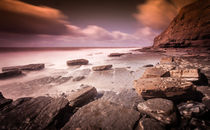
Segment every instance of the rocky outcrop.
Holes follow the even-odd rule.
[[[132,109],[129,109],[122,106],[120,106],[110,102],[101,100],[97,100],[97,101],[92,102],[79,109],[71,118],[62,129],[65,130],[85,129],[98,129],[115,130],[113,129],[120,130],[131,130],[133,129],[135,124],[138,120],[140,116],[140,113]]]
[[[127,53],[112,53],[107,56],[109,57],[119,57],[125,55]]]
[[[101,71],[108,70],[112,68],[112,65],[101,65],[103,66],[98,66],[92,67],[92,70],[95,71]]]
[[[22,74],[22,71],[18,69],[14,70],[13,70],[0,73],[0,79],[4,79],[13,77],[18,76]]]
[[[144,102],[138,104],[138,110],[142,113],[144,113],[156,119],[157,120],[158,120],[165,124],[173,124],[177,122],[177,116],[175,107],[172,101],[165,99],[157,98],[153,98],[155,99],[150,99]]]
[[[182,8],[179,13],[170,24],[166,30],[154,39],[154,43],[153,48],[171,48],[192,47],[196,47],[209,48],[210,46],[209,41],[210,43],[210,21],[209,23],[210,15],[210,0],[206,0],[205,2],[198,0],[197,1],[193,3]]]
[[[163,77],[168,77],[169,76],[168,73],[169,75],[168,71],[162,68],[151,67],[153,68],[148,68],[145,70],[143,76],[142,74],[142,78],[148,78]]]
[[[12,102],[12,101],[13,100],[9,99],[4,98],[4,97],[0,91],[0,110],[4,108],[4,107]]]
[[[82,89],[72,93],[65,98],[69,101],[69,105],[74,108],[76,107],[80,107],[89,102],[95,98],[97,94],[97,89],[96,91],[95,87],[87,86]]]
[[[176,78],[180,78],[187,81],[198,81],[200,76],[199,71],[198,69],[177,69],[175,70],[171,70],[170,72],[170,76]]]
[[[25,129],[29,130],[38,129],[58,129],[62,127],[65,122],[66,117],[63,117],[68,115],[63,113],[70,113],[70,109],[69,105],[68,100],[67,100],[63,98],[58,98],[54,99],[49,97],[38,97],[36,98],[21,98],[11,103],[6,105],[0,112],[0,129]]]
[[[84,59],[78,59],[74,60],[71,60],[67,61],[67,65],[71,66],[80,65],[86,65],[90,62],[88,60]]]
[[[15,66],[7,67],[3,67],[2,70],[3,72],[8,71],[23,70],[31,71],[35,70],[39,70],[44,69],[45,65],[43,64],[27,64],[29,65]]]

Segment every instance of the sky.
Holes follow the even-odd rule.
[[[0,47],[139,47],[152,45],[154,37],[156,36],[165,29],[177,14],[181,7],[191,3],[196,0],[0,0]]]

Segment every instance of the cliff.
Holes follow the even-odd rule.
[[[154,39],[154,43],[153,48],[176,48],[193,47],[210,48],[210,0],[199,0],[195,2],[182,8],[178,14],[173,20],[170,24],[167,29]]]

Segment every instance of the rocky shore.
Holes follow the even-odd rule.
[[[159,64],[154,66],[148,65],[143,75],[138,80],[134,81],[133,89],[126,89],[118,93],[111,91],[98,91],[93,87],[84,85],[77,91],[73,91],[68,94],[64,94],[57,98],[54,98],[47,96],[33,98],[27,97],[14,100],[4,98],[2,92],[0,95],[0,129],[73,129],[126,129],[145,130],[157,128],[162,130],[167,129],[210,129],[210,96],[209,81],[210,77],[209,72],[209,63],[210,57],[179,57],[163,56]],[[48,80],[48,79],[41,81],[51,81],[57,83],[66,81],[70,79],[60,77],[55,79]],[[102,71],[107,71],[103,69]]]

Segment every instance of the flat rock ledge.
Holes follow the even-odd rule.
[[[101,100],[97,100],[93,102],[92,102],[85,106],[79,109],[71,118],[62,129],[63,130],[72,130],[79,129],[83,130],[90,129],[115,130],[113,129],[120,130],[132,130],[135,125],[135,123],[139,120],[140,116],[140,113],[132,109],[129,109],[107,101]]]
[[[109,57],[119,57],[125,55],[127,53],[112,53],[107,56]]]
[[[5,72],[9,71],[22,70],[32,71],[37,70],[41,70],[45,68],[45,64],[29,64],[27,65],[16,66],[4,67],[3,66],[2,71]]]
[[[0,79],[3,79],[10,78],[18,76],[22,74],[22,71],[18,69],[14,70],[13,70],[0,73]]]
[[[90,62],[88,60],[84,59],[74,59],[76,60],[71,60],[67,61],[67,65],[69,66],[82,65],[86,65]]]
[[[92,67],[92,70],[95,71],[101,71],[108,70],[112,68],[112,65],[101,65],[103,66],[98,66]]]

